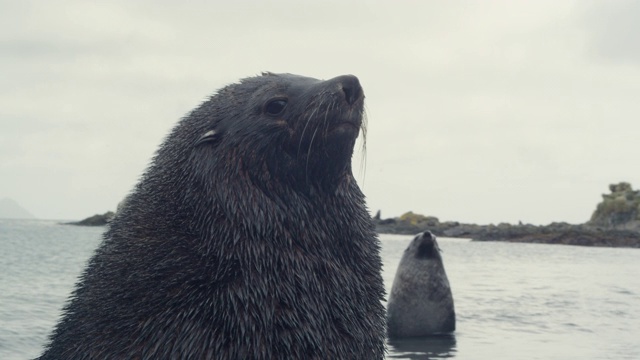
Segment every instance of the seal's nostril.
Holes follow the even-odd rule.
[[[348,104],[352,104],[362,98],[363,94],[362,88],[359,82],[358,78],[352,75],[346,75],[335,78],[344,94],[345,99]]]
[[[355,88],[347,87],[343,86],[343,91],[345,94],[345,98],[348,103],[351,104],[359,97],[360,90],[359,88]]]

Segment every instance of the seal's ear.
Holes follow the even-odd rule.
[[[221,136],[221,133],[215,130],[210,130],[200,137],[196,143],[193,145],[196,147],[205,143],[216,143],[220,140]]]

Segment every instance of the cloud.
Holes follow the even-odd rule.
[[[612,62],[632,64],[636,67],[640,62],[640,43],[637,38],[640,33],[640,2],[631,0],[620,0],[618,1],[590,1],[584,3],[584,19],[583,25],[589,33],[589,51],[595,57]]]
[[[112,209],[136,182],[158,145],[178,120],[219,87],[262,71],[291,72],[324,79],[351,72],[359,77],[366,93],[369,123],[366,172],[359,176],[371,208],[391,217],[412,210],[450,220],[489,222],[522,220],[526,222],[585,221],[609,183],[621,180],[640,183],[633,166],[639,128],[636,97],[640,74],[629,53],[619,51],[637,46],[626,29],[636,24],[631,2],[534,1],[324,2],[276,1],[200,2],[150,1],[94,3],[68,0],[4,2],[0,4],[0,65],[5,70],[0,87],[0,189],[41,217],[76,218]]]

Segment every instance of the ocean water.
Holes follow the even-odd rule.
[[[536,244],[516,244],[497,242],[474,242],[467,240],[440,238],[439,243],[453,292],[457,316],[457,330],[453,336],[425,338],[389,343],[388,359],[593,359],[640,359],[640,249],[600,248]],[[104,228],[65,226],[53,221],[0,219],[0,360],[29,359],[38,355],[58,317],[61,308],[90,256],[99,243]],[[389,292],[401,256],[412,237],[381,234],[385,286]]]

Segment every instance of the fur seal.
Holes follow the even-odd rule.
[[[388,335],[390,339],[398,338],[415,337],[455,332],[455,315],[454,304],[451,290],[435,235],[427,231],[417,235],[406,249],[402,257],[395,276],[387,307],[387,317]]]
[[[41,359],[383,359],[385,351],[385,311],[379,242],[362,194],[352,174],[351,159],[356,138],[363,127],[364,94],[356,76],[346,75],[324,81],[295,75],[266,73],[226,86],[182,119],[162,143],[151,164],[108,227],[102,242],[81,277]]]

